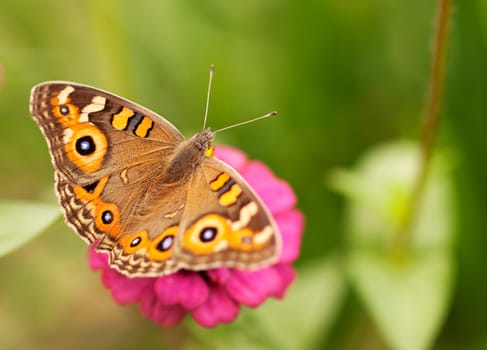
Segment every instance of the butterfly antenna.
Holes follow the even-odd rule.
[[[232,128],[247,124],[254,122],[258,120],[265,119],[271,117],[272,117],[278,114],[276,111],[272,111],[272,112],[266,114],[249,120],[234,124],[214,131],[216,133]]]
[[[203,125],[203,129],[204,131],[206,127],[208,114],[209,106],[210,95],[213,77],[215,68],[214,64],[211,64],[210,66],[209,77],[209,81],[208,86],[206,103],[205,110],[204,121]]]

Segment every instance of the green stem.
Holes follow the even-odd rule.
[[[451,17],[452,0],[439,0],[437,16],[434,47],[432,55],[432,67],[430,79],[429,95],[424,113],[424,122],[422,131],[420,163],[418,175],[416,179],[407,211],[402,226],[397,234],[395,248],[402,252],[409,247],[411,239],[411,230],[417,215],[418,209],[423,193],[434,149],[434,145],[440,122],[440,109],[442,100],[444,84],[444,75],[447,51],[449,28]]]

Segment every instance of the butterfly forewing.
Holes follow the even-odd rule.
[[[75,183],[85,185],[96,179],[110,174],[117,170],[139,165],[144,157],[143,163],[161,162],[165,153],[169,152],[178,144],[185,139],[174,126],[158,115],[134,103],[103,91],[82,85],[64,82],[48,82],[33,87],[31,98],[31,113],[48,141],[53,162],[58,170],[62,172],[66,178]]]

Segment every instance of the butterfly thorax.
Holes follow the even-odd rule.
[[[192,169],[199,165],[206,155],[205,154],[211,147],[215,134],[212,130],[207,129],[182,142],[182,143],[177,146],[172,157],[169,162],[164,179],[168,183],[177,182],[186,175],[191,173]]]

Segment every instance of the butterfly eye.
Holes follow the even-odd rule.
[[[148,237],[147,231],[143,230],[124,236],[120,236],[119,244],[122,248],[126,254],[132,254],[143,249],[147,249],[151,242]]]
[[[174,241],[174,236],[172,235],[168,235],[170,236],[167,236],[157,244],[156,248],[160,251],[164,252],[169,250],[172,246]]]
[[[99,198],[94,208],[95,212],[94,214],[95,218],[95,224],[97,229],[104,232],[113,238],[117,238],[121,230],[120,223],[120,216],[119,211],[116,205],[112,203],[108,203],[104,202]]]
[[[97,187],[99,183],[99,181],[95,181],[94,183],[89,184],[85,186],[83,186],[83,188],[86,192],[91,194],[94,193],[94,192]]]
[[[112,223],[113,219],[113,213],[111,211],[107,210],[102,213],[101,218],[104,224],[108,224]]]
[[[63,115],[67,115],[69,112],[69,107],[65,105],[61,105],[60,107],[59,105],[59,112]]]
[[[157,237],[154,240],[150,241],[150,245],[148,248],[148,258],[155,261],[164,261],[170,258],[172,254],[172,250],[175,240],[175,236],[178,231],[178,226],[171,226],[165,230]]]
[[[140,244],[142,240],[140,236],[135,238],[130,242],[130,247],[134,247]]]
[[[207,227],[202,230],[201,231],[199,237],[202,242],[210,242],[214,240],[216,238],[217,234],[217,229],[214,227]]]
[[[247,245],[252,243],[252,238],[248,236],[245,236],[241,238],[241,243]]]
[[[96,148],[93,138],[90,136],[84,136],[76,140],[76,151],[81,155],[88,155],[94,152],[95,152]]]

